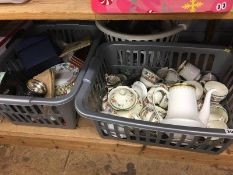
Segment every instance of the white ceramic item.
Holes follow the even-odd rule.
[[[204,89],[205,91],[209,91],[211,89],[215,89],[217,90],[213,93],[212,100],[212,101],[217,102],[219,102],[225,99],[229,92],[228,88],[222,83],[215,81],[211,81],[207,82],[204,86]]]
[[[147,97],[148,100],[151,104],[158,105],[161,107],[166,109],[168,105],[168,95],[169,93],[167,89],[161,86],[154,86],[156,87],[152,87],[149,91]]]
[[[169,84],[173,84],[178,83],[180,82],[180,78],[179,75],[176,70],[175,70],[171,68],[168,70],[168,72],[165,78],[165,83]]]
[[[138,81],[134,82],[134,84],[132,85],[132,89],[133,89],[138,93],[139,97],[143,100],[147,97],[147,92],[148,94],[146,86],[141,82],[139,81]]]
[[[56,65],[51,68],[54,72],[55,78],[55,95],[58,96],[64,95],[69,93],[71,90],[73,86],[79,72],[79,69],[70,63],[63,63]]]
[[[213,121],[209,121],[207,125],[207,128],[224,129],[227,129],[228,128],[225,122],[221,121],[217,121],[215,120]]]
[[[203,75],[200,80],[200,82],[205,84],[206,82],[211,81],[216,81],[217,80],[216,76],[211,73],[206,73],[208,74]]]
[[[198,112],[196,95],[196,91],[194,86],[186,83],[178,83],[171,87],[169,91],[168,113],[167,114],[166,118],[162,121],[162,123],[167,124],[179,125],[197,127],[206,127],[209,118],[210,110],[210,105],[211,95],[215,90],[213,89],[208,92],[205,98],[204,104],[199,114]]]
[[[222,105],[218,104],[211,104],[210,113],[209,123],[211,121],[222,121],[226,123],[228,122],[228,115],[227,111]]]
[[[179,67],[178,69],[179,75],[185,79],[186,80],[191,81],[195,80],[199,80],[201,76],[200,69],[193,65],[194,64],[189,63],[186,61],[184,61]]]
[[[150,104],[147,105],[143,108],[139,114],[140,118],[144,121],[154,122],[156,123],[160,123],[166,115],[166,111],[160,107]]]
[[[138,100],[137,104],[131,109],[127,111],[122,110],[114,111],[113,110],[113,114],[118,116],[128,118],[132,118],[132,116],[138,115],[143,108],[143,102],[140,100]]]
[[[141,82],[145,84],[146,87],[152,87],[153,85],[161,80],[156,74],[149,70],[145,68],[143,68],[142,73],[140,79]]]
[[[108,102],[112,107],[113,109],[118,110],[129,110],[133,108],[137,103],[138,97],[137,93],[132,89],[126,86],[118,86],[118,87],[111,90],[108,95]]]
[[[168,67],[164,67],[162,68],[157,71],[157,75],[162,79],[165,79],[166,75],[167,76],[169,69]]]
[[[202,86],[199,82],[195,81],[186,81],[185,83],[191,84],[191,85],[195,86],[196,90],[196,94],[197,100],[200,100],[203,95],[204,91],[203,87]]]

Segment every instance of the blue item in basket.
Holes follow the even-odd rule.
[[[22,41],[15,49],[16,49],[17,55],[22,64],[23,70],[27,77],[30,78],[57,64],[61,62],[60,61],[57,54],[55,49],[50,40],[45,36],[35,36],[33,37],[27,38]]]

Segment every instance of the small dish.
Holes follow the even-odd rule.
[[[132,86],[132,89],[134,89],[142,100],[144,100],[147,96],[147,92],[148,94],[146,86],[141,82],[140,81],[136,81]]]
[[[191,84],[191,85],[195,86],[196,90],[196,94],[197,100],[200,100],[202,98],[204,91],[203,87],[202,86],[199,82],[195,81],[186,81],[185,83]]]
[[[73,86],[79,72],[79,69],[70,63],[63,63],[56,65],[51,68],[54,72],[55,78],[55,95],[58,96],[64,95],[69,93],[71,90]]]
[[[219,102],[225,99],[229,92],[228,88],[222,83],[215,81],[210,81],[206,83],[205,82],[204,88],[205,92],[206,92],[212,89],[217,89],[215,90],[217,91],[213,92],[212,97],[212,101],[217,102]]]
[[[126,86],[118,86],[118,87],[111,90],[108,95],[108,102],[112,107],[113,109],[118,110],[129,110],[136,106],[138,100],[138,96],[136,92],[133,89]]]

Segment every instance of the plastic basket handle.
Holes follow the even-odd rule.
[[[134,35],[119,33],[105,27],[100,23],[102,22],[96,21],[96,26],[103,32],[108,35],[118,38],[120,38],[124,40],[128,40],[143,41],[147,40],[148,41],[153,41],[161,39],[175,35],[182,31],[187,30],[187,25],[185,24],[179,24],[174,28],[168,31],[162,32],[157,34],[141,35]]]

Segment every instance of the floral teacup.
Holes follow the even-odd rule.
[[[140,81],[145,84],[146,87],[152,87],[153,85],[161,80],[156,74],[149,70],[145,68],[142,70],[141,78],[140,76]]]

